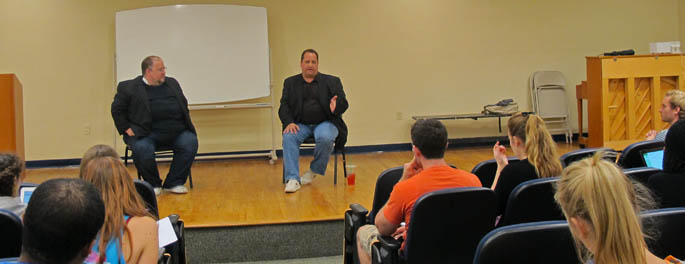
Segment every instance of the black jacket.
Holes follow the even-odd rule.
[[[117,92],[111,105],[111,112],[114,122],[119,134],[124,134],[127,129],[131,128],[136,136],[146,136],[150,134],[151,130],[150,128],[152,120],[145,84],[142,79],[143,76],[139,76],[134,79],[120,82],[117,88]],[[183,93],[179,84],[173,77],[166,77],[165,82],[172,91],[181,106],[187,128],[196,135],[196,130],[190,119],[187,100]]]
[[[319,102],[325,109],[329,109],[330,101],[333,96],[338,95],[335,112],[325,111],[327,120],[334,124],[338,130],[338,135],[336,139],[335,146],[335,150],[342,150],[347,140],[347,127],[342,118],[342,114],[349,108],[340,78],[322,73],[318,73],[316,77],[319,87]],[[279,109],[279,117],[282,123],[283,129],[290,123],[295,123],[302,113],[303,92],[302,88],[305,81],[301,73],[285,79]]]

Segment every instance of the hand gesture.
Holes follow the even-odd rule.
[[[498,165],[502,166],[507,165],[508,161],[506,153],[506,148],[500,144],[498,140],[495,145],[493,147],[493,155]]]
[[[336,108],[337,100],[338,96],[336,95],[332,97],[330,101],[330,108],[332,114],[334,112]]]
[[[128,136],[132,137],[135,136],[135,135],[132,129],[130,128],[128,128],[125,132]]]
[[[423,168],[422,169],[422,165],[417,162],[415,156],[409,163],[405,163],[403,172],[402,179],[407,179],[421,172]]]
[[[401,226],[397,228],[395,232],[391,235],[394,239],[398,240],[400,237],[404,237],[405,234],[407,230],[406,226]]]
[[[650,130],[646,135],[646,140],[654,140],[656,137],[657,133],[658,132],[654,130]]]
[[[298,125],[294,123],[291,123],[287,125],[282,134],[293,133],[293,134],[299,132],[299,127]]]

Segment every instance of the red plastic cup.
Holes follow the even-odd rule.
[[[355,170],[356,166],[357,165],[348,165],[346,166],[347,178],[347,184],[349,185],[353,185],[355,184],[356,174]]]

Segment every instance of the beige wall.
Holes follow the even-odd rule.
[[[563,71],[567,78],[569,107],[575,121],[575,85],[585,78],[585,57],[608,51],[633,48],[639,53],[648,53],[650,42],[683,39],[685,7],[678,0],[520,1],[487,0],[483,1],[449,0],[312,0],[230,1],[202,1],[267,7],[275,103],[279,101],[283,78],[299,72],[299,53],[306,48],[316,48],[320,54],[320,71],[341,76],[351,106],[345,116],[350,128],[349,145],[367,145],[409,142],[408,129],[411,115],[479,112],[483,105],[505,98],[515,98],[525,111],[528,107],[527,78],[535,70],[551,69]],[[77,158],[91,145],[98,143],[121,144],[112,123],[109,108],[114,92],[114,16],[116,11],[159,5],[201,3],[196,1],[82,0],[0,0],[0,73],[17,73],[24,86],[26,155],[28,160]],[[204,110],[191,113],[200,137],[200,152],[213,152],[268,149],[271,141],[269,110]],[[496,120],[447,122],[451,138],[498,136]],[[276,117],[276,132],[280,131],[280,123]],[[141,30],[165,30],[144,28],[141,24]]]

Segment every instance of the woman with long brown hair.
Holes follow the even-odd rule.
[[[645,237],[640,219],[638,215],[640,211],[653,207],[653,200],[645,187],[638,184],[634,185],[615,164],[601,158],[605,154],[600,152],[592,157],[576,162],[564,169],[556,190],[555,199],[560,206],[567,219],[582,262],[635,264],[640,263],[666,263],[650,252],[646,246]]]
[[[108,157],[97,157],[86,163],[81,178],[92,184],[101,192],[106,211],[104,224],[91,253],[86,261],[90,263],[101,263],[105,262],[114,263],[153,263],[157,261],[158,255],[158,240],[157,225],[155,219],[146,209],[142,198],[138,195],[133,182],[126,169],[118,158]]]
[[[503,214],[510,194],[516,186],[523,182],[533,179],[560,176],[562,168],[556,148],[556,144],[547,130],[543,120],[538,115],[518,113],[509,118],[507,125],[508,131],[508,136],[511,148],[520,161],[509,164],[506,154],[506,148],[497,142],[493,148],[493,153],[498,165],[496,175],[491,188],[497,193],[498,199],[498,214]]]

